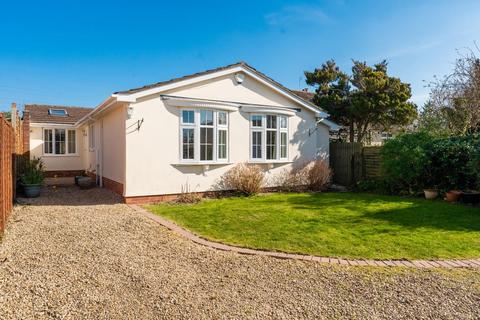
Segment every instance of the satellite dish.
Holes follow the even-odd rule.
[[[244,81],[245,77],[246,76],[242,73],[237,73],[234,75],[235,81],[239,84],[240,84]]]

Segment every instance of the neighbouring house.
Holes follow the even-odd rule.
[[[261,165],[264,169],[268,180],[283,170],[329,154],[329,130],[336,129],[337,125],[327,119],[328,114],[311,103],[245,63],[242,62],[142,87],[114,93],[94,109],[74,107],[35,105],[26,105],[25,110],[30,122],[30,155],[43,158],[48,175],[73,176],[84,170],[93,177],[98,185],[106,187],[120,194],[127,203],[159,201],[170,199],[179,194],[186,185],[194,192],[215,191],[220,177],[236,164],[244,162]]]

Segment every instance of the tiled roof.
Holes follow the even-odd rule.
[[[252,67],[245,62],[241,61],[241,62],[236,63],[225,66],[196,73],[177,78],[172,79],[165,81],[159,82],[141,87],[122,91],[115,92],[114,94],[133,94],[141,91],[158,87],[177,82],[213,73],[225,70],[232,68],[241,66],[249,69],[261,77],[286,91],[300,98],[305,101],[313,107],[320,109],[312,103],[311,98],[313,98],[313,93],[306,93],[302,91],[294,91],[289,89],[285,87],[281,84],[269,77],[263,73]]]
[[[93,110],[92,108],[78,107],[67,106],[47,105],[29,104],[25,106],[25,111],[28,111],[30,115],[30,122],[37,123],[49,123],[70,124],[74,124],[83,117]],[[66,116],[60,116],[50,115],[49,112],[50,109],[59,109],[66,110],[67,114]]]
[[[302,91],[296,90],[292,90],[293,93],[305,100],[312,102],[314,95],[314,93],[306,91],[300,90]]]

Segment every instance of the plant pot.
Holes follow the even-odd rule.
[[[448,202],[457,202],[459,199],[461,195],[461,191],[457,190],[453,190],[446,192],[445,196],[445,200]]]
[[[40,194],[41,186],[40,184],[30,185],[22,184],[25,195],[27,198],[31,198],[38,197]]]
[[[463,191],[461,195],[461,200],[463,203],[474,204],[474,205],[479,203],[480,201],[480,192],[476,191]]]
[[[77,185],[79,185],[78,182],[79,179],[85,177],[83,176],[76,176],[74,177],[75,183],[75,185],[79,186]]]
[[[91,178],[89,177],[79,177],[78,180],[78,186],[82,189],[88,189],[92,187],[93,186],[93,182]]]
[[[438,190],[432,189],[424,189],[425,199],[430,200],[436,199],[437,198],[439,193]]]

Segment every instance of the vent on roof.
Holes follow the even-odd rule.
[[[66,110],[64,109],[49,109],[49,115],[57,116],[61,116],[65,117],[69,115],[68,114]]]

